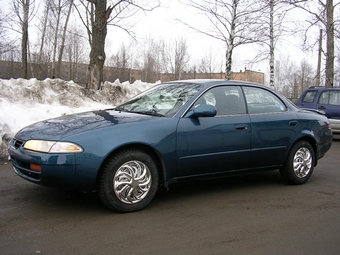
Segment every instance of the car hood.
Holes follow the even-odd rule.
[[[126,123],[139,122],[145,121],[159,117],[152,116],[133,113],[121,112],[111,109],[106,109],[108,110],[93,111],[63,116],[35,123],[24,128],[16,134],[15,138],[21,140],[37,139],[40,140],[59,140],[68,136],[88,131]]]

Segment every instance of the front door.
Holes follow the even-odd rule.
[[[193,107],[200,103],[211,104],[217,108],[217,115],[214,117],[189,118],[185,117],[179,121],[177,133],[178,171],[178,176],[182,177],[209,174],[221,173],[225,171],[229,171],[243,169],[249,167],[251,146],[251,128],[249,116],[246,112],[244,100],[240,88],[236,86],[220,86],[212,89],[204,94],[196,103]]]

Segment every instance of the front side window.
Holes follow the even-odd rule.
[[[244,91],[249,114],[262,113],[284,112],[286,111],[286,107],[283,103],[277,96],[270,92],[266,90],[260,88],[248,87],[244,87]]]
[[[329,91],[326,91],[322,92],[319,98],[319,99],[318,103],[321,104],[329,104]]]
[[[226,115],[232,115],[245,114],[246,112],[244,100],[242,94],[240,87],[236,86],[220,86],[211,89],[205,93],[195,102],[194,107],[196,107],[201,104],[207,104],[215,106],[217,111],[217,116]]]

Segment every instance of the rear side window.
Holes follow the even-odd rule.
[[[282,112],[286,111],[286,107],[280,99],[270,92],[266,90],[258,88],[246,87],[244,87],[244,91],[249,114],[264,113]]]
[[[340,104],[340,91],[325,91],[320,95],[319,102],[317,103],[322,104],[326,104],[339,106]]]
[[[317,93],[317,91],[315,90],[310,90],[312,91],[307,91],[307,92],[304,96],[302,100],[303,103],[312,103],[314,100]]]

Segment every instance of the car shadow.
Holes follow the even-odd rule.
[[[267,188],[269,187],[286,185],[282,179],[280,175],[279,171],[264,171],[266,172],[261,172],[236,176],[232,176],[215,179],[211,179],[199,180],[184,182],[173,184],[169,186],[169,192],[164,192],[162,191],[158,192],[156,196],[152,202],[153,205],[161,205],[165,203],[170,203],[179,200],[184,200],[191,198],[206,196],[213,196],[217,194],[230,194],[241,191],[247,189],[255,189],[259,187]]]
[[[269,171],[237,176],[233,176],[214,179],[210,179],[190,181],[173,184],[169,186],[169,192],[158,191],[154,199],[147,208],[149,210],[158,210],[162,211],[165,208],[175,206],[176,203],[180,203],[188,201],[194,201],[204,196],[212,199],[217,195],[230,195],[245,190],[254,190],[258,188],[265,189],[275,186],[287,185],[282,180],[278,171]],[[92,193],[84,193],[73,191],[31,185],[26,188],[25,194],[21,199],[26,203],[33,204],[35,208],[46,211],[63,212],[73,213],[77,215],[100,214],[105,214],[116,213],[105,207],[101,202],[96,192]]]

